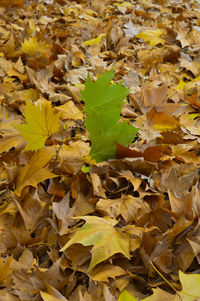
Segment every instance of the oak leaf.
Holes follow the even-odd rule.
[[[60,251],[65,251],[69,247],[74,244],[81,244],[85,246],[93,246],[91,251],[92,257],[90,264],[89,269],[91,269],[101,262],[109,258],[115,254],[120,253],[124,255],[125,257],[130,258],[129,253],[129,240],[128,236],[123,233],[121,229],[115,228],[114,227],[118,222],[117,220],[109,218],[104,218],[93,216],[84,216],[75,218],[80,218],[85,220],[86,222],[74,235],[64,246]]]
[[[56,113],[54,108],[51,107],[51,103],[45,100],[43,100],[36,104],[33,104],[27,100],[26,105],[26,110],[25,114],[26,124],[24,123],[18,126],[17,128],[27,141],[28,142],[24,150],[37,150],[43,147],[46,140],[49,137],[54,133],[58,131],[59,125],[60,113]]]
[[[53,155],[52,151],[47,148],[42,148],[35,153],[31,159],[30,163],[25,166],[21,171],[18,176],[16,186],[16,190],[13,192],[18,196],[20,196],[22,191],[26,186],[30,186],[37,187],[38,183],[45,180],[51,178],[56,177],[58,176],[54,174],[44,167],[50,160]]]

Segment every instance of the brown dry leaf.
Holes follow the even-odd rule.
[[[171,146],[172,152],[176,159],[186,163],[194,163],[198,164],[200,162],[200,158],[196,155],[192,145],[178,144],[177,145],[173,145]]]
[[[101,199],[97,202],[96,207],[96,209],[111,217],[116,218],[120,215],[123,217],[126,222],[127,223],[135,221],[141,216],[147,214],[150,210],[150,208],[145,204],[144,203],[142,199],[133,197],[130,195],[120,197],[122,198],[120,199],[111,200],[107,199]]]
[[[38,183],[45,180],[51,178],[56,177],[58,176],[54,174],[44,167],[51,159],[54,154],[54,153],[51,149],[45,148],[43,148],[39,150],[32,156],[30,163],[23,168],[20,173],[17,179],[16,188],[14,192],[17,196],[21,195],[22,191],[26,186],[30,186],[37,187]]]
[[[179,118],[180,126],[183,127],[184,131],[184,132],[199,136],[200,134],[200,127],[198,118],[197,120],[196,120],[190,117],[190,114],[186,113],[184,114],[182,114]]]
[[[120,276],[127,274],[126,273],[123,269],[118,266],[113,265],[109,263],[103,263],[94,268],[91,273],[91,278],[95,281],[104,281],[108,282],[109,280],[109,278],[114,278]]]
[[[178,34],[176,38],[177,41],[178,39],[181,43],[182,48],[183,48],[190,45],[189,36],[188,38],[188,33],[182,30],[180,30],[179,29]]]
[[[199,75],[200,69],[200,62],[198,61],[193,61],[190,57],[190,60],[185,59],[187,58],[182,58],[180,62],[180,66],[186,69],[187,70],[191,71],[194,75],[195,77]]]
[[[59,235],[64,235],[68,233],[69,231],[69,226],[74,223],[74,220],[72,218],[74,213],[74,209],[76,208],[70,208],[69,205],[69,195],[66,195],[62,200],[60,203],[53,202],[52,207],[54,213],[58,220],[58,229]]]
[[[148,122],[153,125],[154,128],[162,132],[163,131],[176,129],[179,125],[179,123],[177,119],[175,117],[167,115],[165,112],[157,112],[157,111],[154,107],[150,112],[146,114]]]
[[[60,150],[59,153],[59,158],[61,159],[61,163],[58,167],[62,172],[72,174],[77,172],[80,171],[81,167],[83,164],[83,159],[88,156],[90,151],[90,147],[89,144],[81,140],[77,140],[79,141],[72,142],[68,145],[63,145]]]
[[[24,147],[26,142],[25,142],[23,137],[21,136],[19,132],[16,128],[20,123],[20,122],[19,118],[18,120],[14,120],[3,123],[0,128],[1,137],[0,140],[0,153],[7,152],[12,148],[14,147],[17,149],[22,148]]]
[[[56,108],[57,111],[61,112],[61,114],[60,118],[64,120],[64,119],[81,120],[83,119],[83,114],[75,105],[73,101],[70,101]]]
[[[192,96],[188,96],[187,94],[186,99],[195,107],[200,108],[200,103],[198,93],[193,94]]]

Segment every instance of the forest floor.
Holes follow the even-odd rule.
[[[1,0],[0,9],[0,189],[0,301],[52,301],[65,300],[74,301],[177,300],[194,301],[200,298],[200,252],[200,187],[199,183],[200,149],[200,7],[199,1],[185,0],[126,0],[84,0],[75,1],[63,0]],[[97,163],[90,155],[91,139],[84,123],[86,116],[81,92],[88,75],[95,81],[102,74],[113,68],[114,74],[113,83],[123,83],[130,91],[121,110],[121,121],[126,120],[139,130],[129,147],[118,146],[116,158]]]

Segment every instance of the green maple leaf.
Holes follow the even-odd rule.
[[[51,107],[51,103],[43,99],[40,103],[34,104],[28,101],[26,103],[26,108],[25,115],[26,123],[21,124],[17,128],[24,137],[28,143],[27,144],[25,150],[37,150],[43,147],[46,140],[48,138],[54,133],[58,131],[59,127],[60,113],[56,113],[54,108]]]
[[[83,219],[87,222],[80,228],[79,228],[72,238],[61,250],[61,252],[65,250],[73,244],[79,243],[85,246],[94,245],[91,251],[92,255],[91,263],[89,268],[91,269],[99,263],[109,258],[115,254],[120,253],[124,255],[125,257],[130,258],[129,253],[129,237],[123,233],[121,229],[113,228],[119,222],[114,219],[98,217],[94,216],[84,216],[75,218]]]
[[[89,75],[85,84],[85,88],[82,92],[82,99],[85,103],[85,111],[87,116],[85,121],[85,125],[90,135],[91,145],[91,151],[90,155],[98,162],[111,158],[115,158],[116,147],[115,142],[117,142],[127,147],[133,140],[138,130],[125,122],[119,123],[121,108],[122,110],[123,101],[127,96],[130,91],[120,83],[121,84],[110,84],[114,74],[112,69],[108,72],[104,72],[102,76],[99,76],[96,82],[92,81]]]

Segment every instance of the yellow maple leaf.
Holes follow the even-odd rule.
[[[22,50],[23,52],[29,54],[27,55],[33,56],[38,52],[40,52],[41,53],[46,51],[49,47],[49,45],[45,42],[38,41],[40,42],[38,42],[36,37],[34,36],[32,37],[30,37],[27,41],[26,38],[23,44],[22,42]]]
[[[142,39],[146,42],[148,41],[150,44],[150,46],[154,46],[158,44],[164,44],[167,42],[161,38],[160,37],[161,35],[165,33],[165,31],[161,29],[157,29],[155,30],[146,30],[143,32],[141,32],[134,37],[141,39]]]
[[[87,246],[94,245],[91,251],[92,257],[90,264],[89,269],[91,269],[99,263],[109,258],[115,254],[120,253],[124,255],[125,257],[130,258],[129,251],[129,237],[126,235],[119,229],[113,228],[117,224],[117,220],[110,218],[105,218],[93,216],[84,216],[80,217],[75,217],[78,218],[85,219],[86,223],[80,228],[79,228],[72,238],[60,251],[64,251],[65,250],[72,245],[78,243]]]
[[[31,159],[30,163],[25,166],[21,171],[17,179],[16,187],[17,187],[15,191],[13,192],[18,196],[20,196],[22,191],[26,186],[30,186],[37,187],[38,183],[47,179],[56,177],[58,176],[54,174],[44,167],[50,160],[54,153],[54,151],[50,148],[42,148],[35,153]]]
[[[37,150],[44,146],[45,141],[49,137],[54,133],[58,131],[59,127],[60,113],[56,113],[55,109],[51,107],[51,103],[45,100],[43,100],[36,104],[33,104],[27,100],[26,105],[26,110],[25,114],[26,124],[24,123],[17,127],[21,134],[26,140],[28,142],[25,149],[28,150]]]

